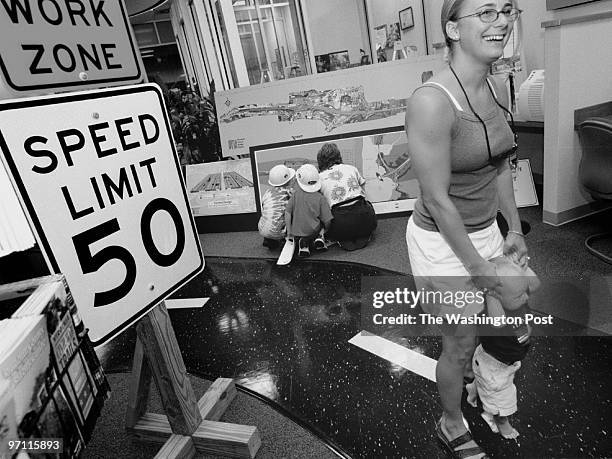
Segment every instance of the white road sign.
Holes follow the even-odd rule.
[[[142,64],[122,0],[1,0],[0,5],[0,97],[48,93],[55,89],[72,90],[140,83],[143,78]]]
[[[126,328],[202,269],[204,262],[182,177],[161,92],[155,84],[15,100],[0,104],[0,138],[1,156],[28,213],[39,243],[52,269],[65,274],[81,315],[94,343],[99,344]]]

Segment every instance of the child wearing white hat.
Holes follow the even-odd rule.
[[[285,222],[285,210],[287,203],[294,191],[294,184],[295,170],[282,164],[274,166],[270,171],[268,182],[272,187],[265,192],[262,198],[261,213],[261,217],[258,223],[258,228],[260,233],[264,238],[263,245],[270,249],[274,249],[278,247],[287,234]]]
[[[329,205],[325,197],[319,192],[321,184],[317,168],[311,164],[305,164],[297,170],[296,175],[298,186],[287,204],[285,211],[285,220],[288,236],[293,236],[299,238],[299,249],[298,256],[310,256],[309,246],[322,230],[328,229],[333,218]]]

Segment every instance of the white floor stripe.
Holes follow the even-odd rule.
[[[392,363],[402,367],[430,380],[435,382],[435,369],[437,361],[431,358],[381,337],[367,332],[360,332],[348,341],[348,342]]]
[[[197,298],[175,299],[165,299],[166,308],[169,309],[195,308],[200,308],[204,306],[210,298],[203,297],[205,298]]]

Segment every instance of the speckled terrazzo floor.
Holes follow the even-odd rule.
[[[287,267],[279,267],[269,260],[208,258],[205,272],[181,289],[177,297],[212,297],[202,309],[171,310],[170,314],[188,372],[207,377],[233,377],[237,383],[265,396],[339,445],[353,457],[373,458],[388,457],[445,457],[434,436],[433,425],[440,413],[435,383],[348,343],[360,330],[360,283],[362,276],[389,275],[386,270],[347,263],[302,260]],[[475,436],[493,457],[612,457],[612,443],[609,437],[612,430],[610,375],[612,368],[612,341],[609,337],[587,336],[593,332],[559,319],[556,323],[560,337],[535,337],[532,349],[517,376],[520,409],[513,423],[521,433],[520,444],[494,436],[479,417],[477,410],[466,405],[465,412]],[[133,330],[129,330],[99,350],[104,366],[109,370],[129,370],[134,340]],[[440,351],[439,337],[414,337],[401,340],[402,345],[436,359]]]

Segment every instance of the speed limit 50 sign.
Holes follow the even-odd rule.
[[[0,144],[3,160],[27,210],[39,243],[52,269],[65,275],[85,324],[95,344],[100,344],[135,321],[201,270],[204,262],[194,222],[190,210],[161,92],[155,84],[16,100],[0,104]]]

